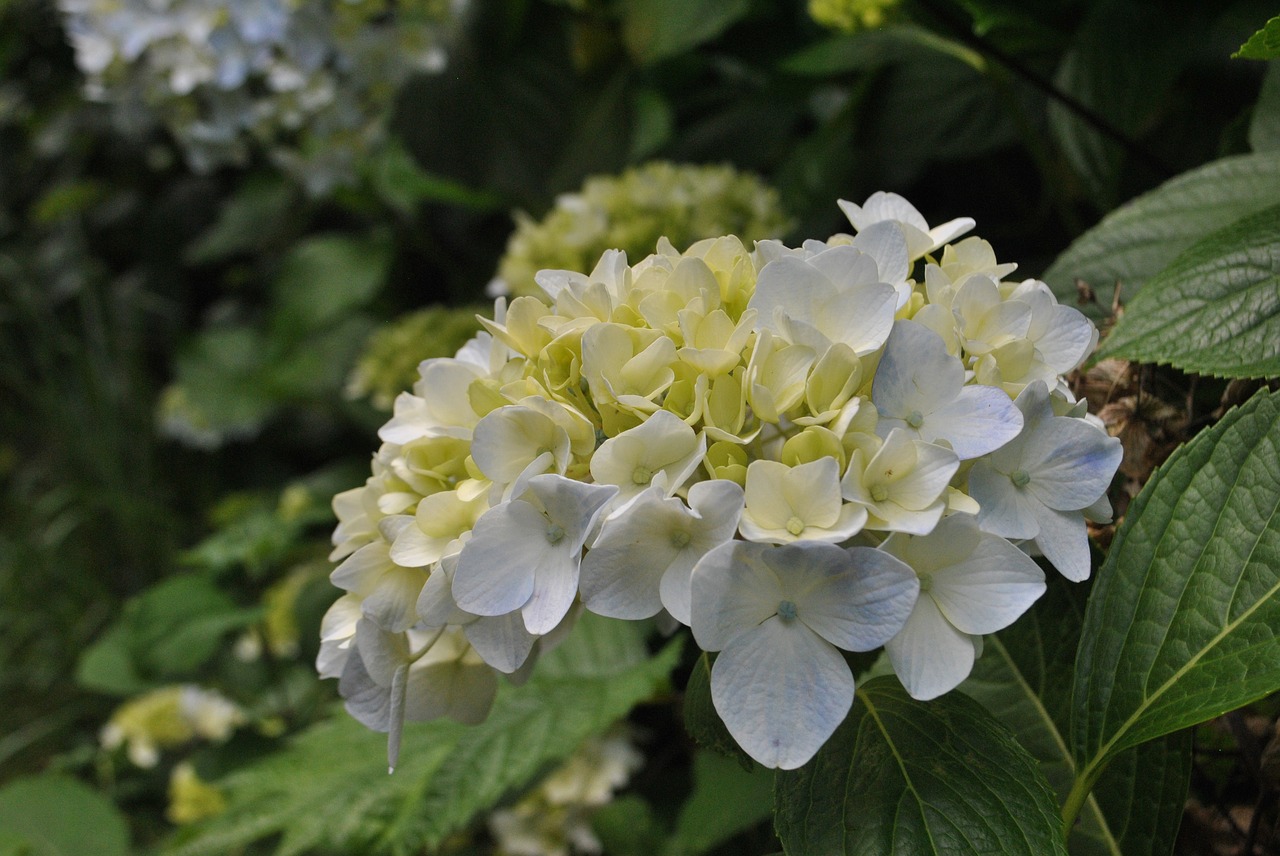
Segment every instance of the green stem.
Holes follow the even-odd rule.
[[[1068,840],[1074,828],[1076,821],[1094,786],[1109,762],[1109,758],[1101,763],[1096,756],[1076,777],[1073,782],[1072,787],[1063,805],[1061,814],[1064,840]]]

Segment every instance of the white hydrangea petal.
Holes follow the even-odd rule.
[[[917,601],[914,610],[899,633],[884,646],[895,673],[909,694],[917,700],[930,700],[955,688],[970,674],[976,658],[976,649],[973,637],[958,630],[945,618],[932,597],[923,593]]]
[[[1123,451],[1121,442],[1081,419],[1057,417],[1042,421],[1024,446],[1023,467],[1031,477],[1026,488],[1048,507],[1060,510],[1078,510],[1088,507],[1106,492],[1121,462]]]
[[[618,502],[628,500],[647,488],[655,474],[660,472],[666,474],[669,496],[681,487],[699,463],[705,451],[706,440],[670,411],[658,410],[639,425],[605,441],[593,454],[589,469],[596,483],[619,486]]]
[[[366,619],[358,623],[355,635],[355,647],[363,664],[363,668],[372,680],[384,687],[390,687],[395,671],[401,666],[409,662],[409,646],[404,632],[389,632],[381,628],[375,623]]]
[[[1082,511],[1058,511],[1041,506],[1036,509],[1039,529],[1034,542],[1045,557],[1064,577],[1073,582],[1080,582],[1088,578],[1091,572],[1091,558],[1087,530]]]
[[[1054,305],[1051,320],[1045,333],[1034,341],[1035,348],[1043,362],[1057,374],[1065,374],[1075,368],[1089,356],[1097,340],[1098,330],[1082,313],[1071,307]]]
[[[864,287],[874,285],[882,281],[882,276],[877,269],[876,258],[853,247],[848,245],[826,248],[802,262],[820,272],[831,284],[837,294],[849,294],[858,292]],[[810,316],[807,320],[819,320]]]
[[[1021,550],[999,536],[984,534],[973,553],[964,561],[932,572],[930,594],[946,618],[961,632],[978,635],[996,632],[1011,624],[1027,610],[1046,590],[1043,572],[1035,562]],[[946,537],[945,530],[936,537]]]
[[[916,459],[914,467],[892,484],[891,495],[894,502],[909,510],[921,510],[928,507],[940,498],[959,468],[959,459],[953,451],[933,444],[918,442],[915,446]]]
[[[535,570],[555,548],[546,538],[547,521],[539,511],[527,502],[515,500],[492,508],[477,521],[472,537],[462,549],[453,579],[452,592],[459,607],[476,615],[500,615],[522,607],[533,593]]]
[[[389,631],[398,632],[406,630],[417,622],[417,602],[428,574],[423,569],[394,566],[379,577],[378,583],[366,593],[361,605],[363,615]]]
[[[931,413],[927,425],[928,432],[922,430],[922,438],[930,441],[945,439],[960,460],[968,460],[992,452],[1016,437],[1022,429],[1023,421],[1021,413],[1003,390],[985,386],[967,386],[950,402]]]
[[[910,272],[907,240],[899,224],[893,221],[882,221],[859,231],[850,246],[872,257],[877,264],[879,281],[889,284],[898,292],[900,306],[910,294],[905,282]]]
[[[641,620],[656,614],[663,608],[659,593],[660,580],[681,550],[672,540],[672,530],[680,526],[683,504],[679,499],[664,497],[661,487],[651,487],[640,494],[624,513],[605,522],[591,549],[587,553],[581,564],[579,585],[584,605],[592,612],[610,617]]]
[[[898,307],[899,295],[891,286],[879,282],[861,286],[849,293],[836,296],[821,306],[813,325],[829,344],[844,344],[861,357],[879,349],[886,341],[894,325],[894,313]],[[826,348],[815,348],[820,354]]]
[[[691,613],[690,625],[699,647],[706,651],[719,651],[738,635],[756,626],[776,612],[780,602],[785,599],[780,581],[764,559],[766,552],[776,548],[754,542],[730,541],[711,550],[697,563],[692,574]]]
[[[903,508],[892,501],[878,504],[868,509],[868,520],[866,525],[868,529],[917,534],[927,534],[935,528],[946,508],[946,503],[940,499],[920,510]]]
[[[359,655],[349,656],[339,682],[339,692],[344,700],[344,706],[349,715],[371,730],[386,733],[390,726],[391,701],[390,686],[380,686],[368,673]]]
[[[472,440],[471,453],[476,465],[485,476],[497,483],[506,484],[515,481],[536,458],[549,451],[559,472],[563,472],[569,458],[570,440],[567,431],[548,416],[530,407],[519,405],[507,405],[492,411],[479,421],[475,427]]]
[[[826,544],[797,544],[779,548],[772,554],[771,561],[783,579],[784,587],[793,596],[798,619],[831,644],[848,651],[869,651],[882,645],[900,629],[911,612],[919,590],[918,578],[912,569],[899,559],[876,549],[863,547],[846,549]],[[782,567],[790,572],[783,578]]]
[[[350,592],[364,592],[371,588],[382,574],[394,566],[389,554],[390,546],[386,541],[378,540],[365,545],[350,555],[330,573],[330,580],[334,586]]]
[[[763,529],[784,529],[793,511],[785,497],[784,490],[785,478],[790,469],[780,462],[767,460],[755,460],[748,465],[745,489],[746,514],[743,519],[744,526],[749,522]]]
[[[659,592],[662,605],[676,620],[686,625],[690,625],[692,574],[696,563],[708,552],[733,538],[743,509],[743,489],[734,482],[722,479],[715,479],[697,483],[690,488],[688,498],[690,507],[697,519],[692,528],[690,542],[667,568],[660,581]]]
[[[535,572],[533,590],[528,600],[521,609],[526,629],[532,634],[543,635],[558,625],[574,602],[577,594],[579,574],[579,559],[577,551],[569,555],[560,549],[546,552]]]
[[[405,702],[406,718],[413,721],[426,721],[446,717],[467,725],[477,725],[486,718],[496,695],[497,681],[493,670],[483,662],[473,662],[453,651],[448,651],[450,657],[410,670]]]
[[[960,362],[948,353],[943,340],[930,329],[910,321],[900,321],[894,325],[887,341],[873,381],[872,398],[882,416],[904,419],[914,412],[926,416],[955,397],[963,384],[964,372]],[[887,428],[881,436],[887,436]]]
[[[825,457],[791,468],[782,477],[783,496],[795,515],[809,525],[832,529],[840,517],[842,500],[840,486],[839,463],[832,457]]]
[[[794,769],[803,765],[816,753],[844,719],[852,705],[855,685],[852,673],[838,652],[801,622],[773,617],[735,638],[716,659],[711,674],[712,701],[730,733],[747,754],[768,768]]]
[[[553,474],[543,474],[531,478],[528,483],[528,489],[541,505],[550,520],[564,530],[565,550],[575,554],[581,550],[597,519],[607,504],[617,493],[617,486],[589,484]]]
[[[537,638],[526,630],[522,616],[515,611],[505,615],[480,618],[465,625],[463,630],[467,640],[486,663],[499,671],[509,674],[520,668],[528,657]]]
[[[999,471],[985,458],[975,463],[969,473],[969,494],[979,504],[978,523],[986,531],[1011,539],[1023,539],[1035,537],[1039,529],[1035,508],[1039,503],[1013,484],[1008,474]]]

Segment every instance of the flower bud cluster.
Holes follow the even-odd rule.
[[[1086,417],[1062,379],[1096,345],[1096,329],[1037,280],[1014,280],[986,241],[962,236],[974,223],[962,218],[932,228],[906,199],[879,192],[862,205],[840,203],[855,232],[792,247],[766,240],[749,249],[735,236],[702,240],[680,254],[667,242],[633,267],[620,252],[606,252],[590,274],[546,269],[536,276],[547,298],[499,299],[485,330],[452,357],[426,360],[413,390],[398,396],[366,485],[337,496],[333,583],[346,592],[325,617],[319,670],[339,681],[349,712],[371,727],[389,732],[393,760],[403,720],[444,716],[478,722],[492,703],[498,672],[521,681],[542,649],[566,632],[580,609],[626,620],[665,614],[689,627],[702,650],[717,652],[710,689],[718,713],[744,750],[767,767],[795,768],[813,756],[851,708],[855,681],[843,653],[884,650],[910,695],[925,700],[950,690],[968,676],[985,635],[1014,622],[1046,589],[1034,551],[1072,580],[1090,573],[1085,519],[1110,516],[1105,494],[1122,455],[1119,442]]]
[[[201,172],[244,160],[255,141],[266,146],[275,160],[317,194],[350,181],[362,154],[383,139],[383,121],[400,82],[415,71],[439,70],[445,62],[445,38],[461,10],[459,2],[426,0],[389,4],[384,0],[255,0],[233,3],[214,0],[58,0],[79,67],[86,76],[86,96],[115,105],[118,122],[133,129],[162,123],[176,136],[191,167]]]
[[[517,212],[517,226],[510,239],[490,291],[498,295],[543,295],[535,280],[536,272],[547,269],[589,270],[607,249],[618,249],[633,257],[647,255],[662,236],[680,248],[702,239],[735,233],[745,242],[781,236],[790,226],[782,213],[777,192],[751,173],[742,173],[728,165],[693,165],[654,161],[624,171],[620,176],[590,176],[579,192],[560,195],[551,211],[540,221]]]

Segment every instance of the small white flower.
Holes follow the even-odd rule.
[[[590,471],[595,483],[618,486],[618,493],[612,504],[616,509],[624,506],[648,488],[658,475],[666,487],[666,495],[670,496],[683,486],[699,463],[706,450],[706,439],[669,411],[659,410],[639,425],[605,441],[591,457]]]
[[[625,512],[606,521],[600,534],[582,562],[580,588],[585,608],[599,614],[617,618],[640,619],[657,614],[664,606],[677,620],[686,625],[690,622],[690,583],[693,567],[709,550],[733,538],[743,508],[743,491],[735,482],[720,479],[696,483],[689,489],[689,508],[677,498],[667,498],[658,486],[644,491]]]
[[[945,442],[962,461],[992,452],[1014,438],[1022,427],[1022,415],[1004,391],[992,387],[964,385],[964,369],[959,360],[949,354],[941,338],[931,330],[909,320],[895,323],[873,381],[872,399],[880,415],[876,430],[883,439],[895,428],[903,428],[923,441],[932,443]]]
[[[1104,497],[1123,456],[1122,443],[1083,419],[1055,415],[1044,383],[1035,381],[1023,390],[1016,402],[1026,421],[1022,432],[1016,439],[974,466],[969,475],[970,494],[982,506],[977,521],[987,531],[1012,539],[1034,539],[1035,545],[1065,577],[1075,582],[1088,578],[1091,569],[1085,513]]]
[[[750,756],[767,767],[793,769],[808,762],[839,724],[852,706],[855,679],[838,649],[869,652],[894,636],[910,613],[920,587],[914,572],[899,560],[874,548],[845,549],[826,543],[800,543],[777,547],[734,540],[712,550],[697,564],[693,576],[691,627],[701,649],[721,652],[711,670],[712,703],[735,739]]]
[[[794,255],[783,256],[767,264],[760,273],[749,306],[759,312],[759,327],[768,329],[792,343],[807,346],[820,356],[834,343],[846,344],[859,356],[880,349],[892,328],[898,297],[893,287],[882,280],[874,257],[849,246],[835,246],[807,258]]]
[[[526,489],[516,498],[490,509],[477,521],[472,537],[461,550],[451,590],[459,608],[480,616],[497,616],[521,609],[527,632],[541,636],[555,627],[567,613],[577,593],[582,548],[602,509],[617,492],[617,487],[585,484],[550,473],[529,478]]]
[[[884,646],[894,670],[911,696],[925,701],[951,690],[967,677],[981,648],[981,635],[996,632],[1012,623],[1041,596],[1046,589],[1043,572],[1030,557],[1002,538],[980,531],[972,515],[956,514],[942,520],[930,534],[913,536],[899,533],[889,536],[880,549],[901,559],[920,576],[920,596],[903,628]]]
[[[895,193],[875,192],[861,207],[844,199],[837,203],[858,233],[881,222],[892,221],[901,227],[907,242],[910,259],[914,261],[973,228],[975,221],[971,218],[957,218],[933,228],[929,227],[927,222],[917,209],[901,196]]]
[[[849,467],[841,483],[844,498],[866,508],[869,516],[866,525],[869,529],[925,534],[933,529],[943,514],[947,487],[959,467],[959,460],[951,450],[915,439],[899,427],[890,432],[878,451],[868,459],[860,448],[853,451]]]
[[[745,492],[745,507],[739,527],[741,534],[749,540],[772,543],[785,543],[802,540],[814,540],[838,543],[856,534],[866,522],[867,512],[861,505],[843,503],[840,486],[839,463],[833,458],[829,457],[792,467],[771,460],[757,460],[748,465]]]

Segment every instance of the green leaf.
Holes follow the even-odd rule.
[[[1280,153],[1272,152],[1223,158],[1179,176],[1116,209],[1078,239],[1060,256],[1042,276],[1065,305],[1077,304],[1076,280],[1083,280],[1098,290],[1109,306],[1110,287],[1120,282],[1124,300],[1132,300],[1149,279],[1167,267],[1175,257],[1207,234],[1272,205],[1280,195]],[[1078,307],[1096,319],[1101,315],[1099,307],[1092,305]]]
[[[129,851],[128,831],[123,817],[113,804],[96,791],[68,776],[50,774],[13,780],[0,789],[0,829],[5,834],[0,840],[2,851],[39,856],[125,856]]]
[[[280,234],[282,224],[290,222],[292,210],[297,203],[296,190],[290,182],[275,174],[251,177],[224,202],[215,222],[186,249],[185,260],[192,264],[204,264],[218,261],[237,254],[250,252],[260,249]]]
[[[662,852],[666,836],[665,832],[651,805],[635,794],[625,794],[595,810],[591,816],[591,826],[601,843],[603,851],[611,856],[653,856]]]
[[[714,38],[748,13],[751,4],[748,0],[628,0],[623,7],[623,39],[629,53],[641,64],[649,64],[690,50]]]
[[[776,827],[788,854],[911,854],[992,854],[1066,855],[1053,794],[1035,762],[1004,727],[976,701],[956,692],[930,702],[913,701],[892,676],[868,680],[859,690],[850,715],[811,762],[798,770],[777,772]]]
[[[1280,149],[1280,63],[1270,63],[1264,76],[1258,99],[1256,103],[1248,131],[1249,146],[1256,152],[1275,152]]]
[[[310,238],[295,245],[285,259],[274,285],[277,304],[274,321],[276,330],[283,335],[298,335],[331,324],[370,300],[384,284],[392,259],[392,244],[385,235],[362,237],[333,234]]]
[[[710,689],[710,655],[704,652],[700,654],[688,680],[683,701],[683,716],[686,730],[698,744],[735,759],[747,771],[756,763],[744,752],[729,732],[714,707]]]
[[[1095,3],[1073,38],[1056,74],[1054,85],[1122,134],[1134,139],[1147,120],[1163,107],[1167,95],[1190,56],[1181,47],[1192,30],[1183,16],[1153,15],[1135,4]],[[1076,113],[1056,101],[1049,102],[1049,126],[1063,154],[1101,210],[1113,208],[1126,153],[1122,147]],[[1131,37],[1136,31],[1144,34],[1140,40]]]
[[[131,694],[164,679],[187,676],[218,652],[225,634],[249,625],[260,617],[260,609],[239,607],[210,581],[198,575],[170,577],[130,600],[121,618],[82,656],[77,668],[77,678],[85,687],[114,694]]]
[[[680,653],[676,642],[650,658],[644,642],[646,625],[583,615],[565,643],[542,659],[524,687],[503,685],[487,721],[471,727],[445,720],[406,726],[396,772],[388,777],[385,763],[386,736],[369,731],[343,714],[305,731],[280,752],[233,773],[216,783],[228,794],[227,812],[178,836],[164,852],[186,856],[227,853],[268,836],[281,835],[277,854],[298,854],[319,848],[331,852],[407,854],[433,848],[505,795],[529,784],[535,775],[572,753],[586,737],[600,733],[664,684]]]
[[[1231,57],[1235,58],[1269,60],[1280,58],[1280,16],[1269,19],[1264,27],[1253,34]]]
[[[979,701],[1015,734],[1022,746],[1038,761],[1047,780],[1062,802],[1070,792],[1077,773],[1069,747],[1071,677],[1082,624],[1087,587],[1051,579],[1049,591],[1014,625],[986,640],[983,655],[959,690]],[[1180,732],[1126,751],[1106,771],[1081,811],[1080,820],[1068,842],[1072,856],[1166,856],[1171,851],[1184,806],[1191,766],[1190,732]]]
[[[694,789],[680,811],[669,850],[675,856],[692,856],[706,852],[769,818],[773,812],[773,775],[757,765],[747,771],[735,760],[710,751],[700,751],[693,758]]]
[[[406,215],[413,214],[419,204],[426,202],[438,202],[485,212],[497,210],[503,206],[503,200],[498,194],[471,188],[460,182],[430,173],[422,169],[398,140],[392,140],[366,164],[370,181],[375,191],[388,204]]]
[[[1186,372],[1240,378],[1280,376],[1280,204],[1252,214],[1194,244],[1147,284],[1137,298],[1133,299],[1101,349],[1104,356],[1117,356],[1140,362],[1169,364]]]
[[[1121,750],[1223,714],[1280,688],[1280,443],[1280,398],[1264,390],[1175,452],[1132,503],[1098,578],[1085,615],[1072,694],[1072,748],[1081,777],[1063,814],[1070,818],[1100,770]]]

